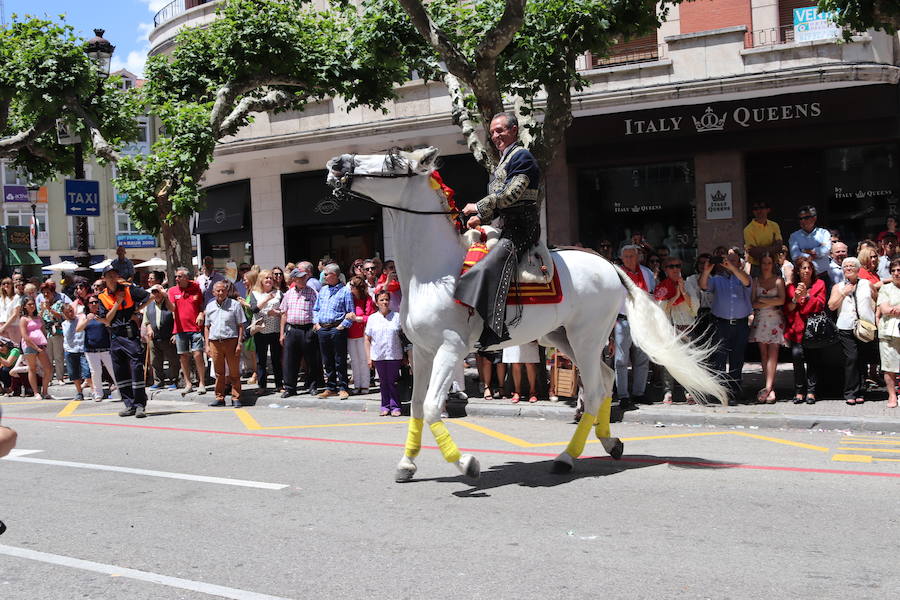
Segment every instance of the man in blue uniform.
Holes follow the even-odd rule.
[[[537,160],[518,140],[519,131],[517,118],[513,113],[505,112],[494,116],[490,125],[490,138],[502,155],[488,186],[488,195],[476,203],[467,204],[463,209],[463,214],[468,216],[467,227],[474,228],[500,217],[501,238],[486,256],[460,278],[455,293],[455,299],[475,309],[484,321],[484,329],[478,343],[483,349],[509,339],[505,319],[507,294],[519,261],[526,252],[539,241],[540,227],[537,204],[540,173]]]
[[[99,295],[100,305],[98,314],[110,329],[110,349],[115,380],[126,407],[118,415],[122,417],[133,416],[141,418],[146,417],[145,410],[147,399],[145,387],[144,356],[141,345],[138,325],[133,319],[135,313],[140,312],[151,300],[150,293],[137,286],[122,280],[116,268],[111,265],[104,269],[103,276],[107,289]],[[154,294],[162,293],[160,286],[153,286]]]

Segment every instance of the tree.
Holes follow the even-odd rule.
[[[834,21],[845,28],[845,38],[849,38],[853,32],[865,31],[870,28],[879,29],[891,34],[896,33],[900,27],[900,3],[896,0],[819,0],[818,7],[820,12],[837,12]]]
[[[74,147],[58,144],[56,132],[56,119],[64,120],[71,131],[81,136],[86,150],[104,160],[117,160],[116,148],[122,143],[136,139],[138,104],[136,94],[119,90],[116,79],[104,80],[96,65],[85,53],[83,40],[75,35],[71,26],[44,19],[30,17],[20,20],[14,16],[11,24],[0,32],[0,158],[9,159],[13,167],[26,174],[35,182],[43,182],[59,173],[72,173],[74,166]]]
[[[668,9],[658,10],[654,3],[643,0],[492,0],[461,3],[454,0],[366,0],[363,4],[367,42],[388,51],[390,43],[412,44],[404,50],[407,55],[427,56],[444,71],[440,74],[450,91],[454,121],[460,126],[471,152],[482,165],[490,171],[498,157],[492,144],[482,144],[490,118],[511,103],[519,118],[522,141],[536,156],[544,173],[548,169],[571,121],[571,93],[582,89],[587,82],[576,69],[576,59],[588,51],[600,56],[607,55],[616,42],[655,31]]]
[[[161,119],[165,133],[147,156],[125,157],[120,160],[116,187],[127,195],[126,208],[142,228],[155,233],[161,233],[169,269],[191,263],[189,218],[203,206],[201,179],[211,163],[217,141],[235,134],[251,121],[253,113],[302,110],[307,103],[336,96],[346,97],[350,108],[363,104],[378,108],[394,95],[393,86],[407,79],[410,58],[402,52],[377,56],[354,36],[359,17],[354,7],[343,5],[329,11],[317,11],[306,6],[309,0],[227,0],[218,7],[216,19],[204,28],[186,29],[178,35],[172,56],[154,55],[147,63],[147,84],[142,88],[149,111]]]

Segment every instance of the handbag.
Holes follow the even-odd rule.
[[[824,310],[811,315],[807,320],[803,335],[802,344],[805,348],[814,349],[824,348],[835,343],[837,339],[838,331],[835,323]]]
[[[855,338],[861,342],[866,343],[873,341],[875,339],[877,332],[877,328],[875,324],[867,320],[862,319],[859,315],[858,304],[858,299],[856,295],[856,291],[854,291],[854,305],[857,315],[857,319],[853,329],[853,334]]]
[[[251,323],[249,327],[249,334],[254,335],[262,330],[265,324],[265,317],[256,317]]]

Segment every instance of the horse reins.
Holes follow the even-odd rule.
[[[424,211],[389,205],[381,203],[370,196],[351,190],[353,177],[380,178],[390,179],[395,178],[406,178],[420,175],[413,170],[407,159],[407,171],[403,173],[368,173],[358,175],[354,173],[355,167],[354,155],[351,155],[350,170],[345,173],[341,171],[342,175],[339,179],[340,187],[336,186],[333,193],[336,197],[348,197],[371,203],[383,208],[414,214],[427,215],[460,215],[460,211]],[[393,156],[389,154],[385,160],[393,160]]]

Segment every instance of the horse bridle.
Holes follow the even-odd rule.
[[[341,175],[334,186],[333,195],[339,199],[352,198],[374,204],[380,207],[408,213],[426,215],[455,215],[458,211],[424,211],[389,205],[379,202],[370,196],[352,190],[353,177],[396,179],[397,178],[406,178],[420,175],[412,169],[411,162],[407,159],[403,159],[406,163],[406,172],[371,173],[355,174],[355,160],[356,154],[349,154],[350,160],[349,170],[345,171],[342,169],[338,171]],[[393,169],[400,158],[397,154],[389,152],[385,158],[385,165]],[[332,173],[336,172],[332,166]]]

